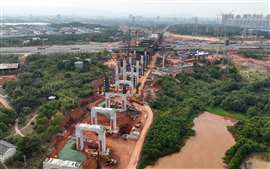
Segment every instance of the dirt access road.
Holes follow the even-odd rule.
[[[144,90],[145,83],[148,77],[154,68],[155,68],[157,59],[160,55],[158,53],[156,54],[152,57],[152,60],[148,67],[148,69],[144,76],[141,77],[140,80],[141,85],[139,87],[139,95],[141,95],[143,88]],[[136,90],[132,91],[133,95],[136,91],[134,91]]]
[[[132,153],[127,169],[136,169],[138,165],[138,163],[140,159],[141,153],[143,146],[145,138],[150,127],[152,123],[153,119],[153,113],[149,105],[140,105],[136,103],[133,103],[134,107],[138,110],[145,113],[146,117],[146,121],[142,130],[139,138],[136,143],[134,150]],[[155,54],[149,66],[149,68],[146,74],[140,79],[141,83],[141,85],[139,88],[139,93],[141,93],[145,85],[145,83],[152,70],[154,69],[156,62],[157,58],[159,54]]]
[[[143,146],[144,141],[147,133],[152,123],[153,119],[153,113],[150,107],[151,106],[146,105],[142,106],[136,103],[133,103],[133,104],[137,110],[141,110],[141,111],[146,113],[147,119],[143,129],[133,151],[128,165],[127,169],[135,169],[137,168]]]
[[[0,93],[0,105],[3,105],[4,108],[11,109],[11,107],[9,103],[6,98],[2,95]]]
[[[14,126],[15,132],[15,136],[16,134],[22,136],[20,137],[24,137],[24,134],[21,132],[24,130],[30,127],[31,127],[31,123],[36,120],[36,119],[38,115],[39,114],[35,114],[28,122],[25,126],[20,129],[19,129],[18,125],[19,119],[16,119],[16,121]]]
[[[206,41],[210,43],[216,43],[220,41],[218,38],[212,37],[195,36],[187,35],[183,35],[177,34],[166,32],[164,35],[164,36],[168,42],[169,41],[172,42],[180,40],[193,40]]]

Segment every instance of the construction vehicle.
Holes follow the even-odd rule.
[[[109,157],[106,157],[105,161],[105,165],[108,166],[113,166],[117,164],[119,162],[117,160]]]
[[[135,97],[131,97],[130,99],[129,97],[129,102],[134,102],[140,105],[144,105],[144,104],[139,98]]]

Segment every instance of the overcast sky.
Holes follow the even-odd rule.
[[[250,13],[265,14],[269,14],[270,8],[270,0],[0,0],[0,8],[3,15],[54,15],[59,14],[63,15],[84,16],[103,16],[107,17],[122,16],[126,16],[130,14],[148,16],[174,17],[189,16],[214,17],[218,14],[223,13],[232,12],[236,14]]]

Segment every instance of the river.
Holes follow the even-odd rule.
[[[216,115],[206,112],[204,112],[198,117],[194,121],[194,125],[193,129],[196,131],[196,135],[188,139],[185,145],[180,152],[164,157],[158,160],[154,166],[148,166],[147,169],[224,169],[224,166],[222,158],[224,157],[225,153],[229,148],[235,144],[234,138],[227,129],[227,126],[231,126],[235,124],[235,120]]]

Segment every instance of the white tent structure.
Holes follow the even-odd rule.
[[[59,159],[51,158],[46,158],[43,162],[43,169],[81,169],[84,167],[79,162],[63,160]]]

